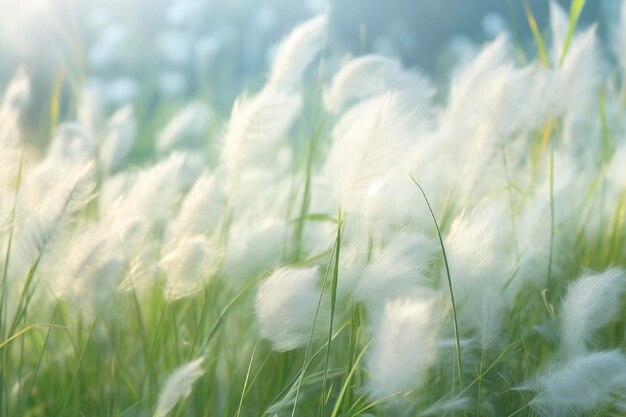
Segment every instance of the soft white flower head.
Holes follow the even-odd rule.
[[[182,298],[193,294],[202,289],[209,279],[218,269],[219,254],[216,250],[212,248],[208,240],[202,235],[187,237],[171,244],[172,248],[166,252],[159,263],[160,267],[163,272],[166,279],[165,295],[168,300],[172,300]]]
[[[374,229],[383,229],[391,224],[398,222],[409,208],[407,201],[408,197],[413,195],[414,187],[408,175],[409,170],[407,159],[410,144],[408,136],[410,115],[406,112],[402,95],[393,93],[387,94],[367,100],[349,111],[333,132],[335,138],[326,160],[325,173],[333,187],[334,194],[343,212],[356,215]],[[395,201],[392,206],[388,201]]]
[[[534,390],[537,394],[530,404],[539,411],[543,417],[565,417],[582,415],[592,411],[598,410],[615,400],[614,407],[622,411],[626,410],[626,402],[623,398],[623,393],[626,388],[626,358],[621,352],[614,350],[589,353],[571,360],[552,370],[522,388]]]
[[[156,149],[160,152],[166,152],[181,146],[186,147],[191,147],[203,144],[208,142],[208,126],[211,120],[212,115],[207,105],[198,101],[194,101],[189,104],[174,116],[157,136]]]
[[[428,379],[428,372],[435,359],[437,333],[439,323],[435,300],[431,299],[422,300],[418,299],[398,299],[387,303],[383,316],[375,327],[374,342],[366,357],[366,367],[369,377],[366,388],[369,397],[374,400],[380,399],[394,395],[400,396],[409,391],[413,390],[418,391],[425,386]]]
[[[404,295],[425,293],[429,291],[432,283],[425,274],[434,255],[440,247],[433,241],[422,236],[400,235],[395,237],[386,246],[375,251],[372,255],[372,259],[363,272],[354,290],[356,299],[362,302],[373,312],[381,312],[388,300]]]
[[[313,328],[317,306],[321,290],[318,286],[318,267],[296,269],[294,268],[283,267],[277,269],[264,281],[260,285],[256,296],[255,309],[262,337],[271,341],[275,350],[282,351],[289,350],[304,346],[308,342]]]
[[[269,78],[269,84],[281,89],[288,90],[292,90],[298,87],[306,70],[322,48],[328,19],[327,14],[320,14],[296,27],[281,43],[278,48],[272,67]]]
[[[165,417],[178,402],[188,397],[191,393],[193,385],[204,373],[202,366],[204,361],[204,356],[185,364],[177,368],[168,378],[160,393],[157,408],[155,412],[155,417]]]
[[[626,288],[626,275],[619,269],[613,268],[599,274],[583,276],[571,284],[561,306],[561,328],[562,334],[561,347],[564,354],[573,356],[585,353],[589,344],[592,340],[595,332],[617,318],[618,313],[622,310],[620,300]]]
[[[106,135],[103,140],[100,146],[100,160],[104,171],[108,172],[119,169],[125,163],[127,158],[135,143],[137,126],[133,114],[133,108],[130,106],[124,106],[115,112],[111,117],[108,122]]]
[[[419,73],[403,69],[400,63],[395,60],[380,55],[366,55],[358,58],[351,59],[340,68],[333,78],[331,84],[324,92],[324,101],[326,108],[332,112],[338,112],[344,109],[354,102],[383,94],[391,90],[399,90],[409,94],[414,102],[421,103],[429,103],[435,91],[427,78]]]

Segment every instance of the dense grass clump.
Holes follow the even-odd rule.
[[[625,118],[626,6],[612,39],[614,56],[605,53],[594,26],[576,32],[576,21],[584,2],[574,1],[570,17],[553,2],[549,37],[541,33],[528,10],[539,53],[538,59],[520,62],[517,46],[502,34],[451,71],[449,83],[442,85],[388,57],[369,55],[348,58],[340,65],[328,58],[329,26],[326,14],[303,23],[281,42],[263,88],[236,99],[228,120],[220,120],[203,100],[191,101],[153,136],[150,156],[133,157],[146,128],[130,106],[106,116],[97,110],[98,97],[84,92],[76,102],[75,120],[56,125],[44,151],[23,139],[19,117],[31,95],[29,77],[20,70],[6,88],[0,110],[0,415],[7,416],[513,416],[611,416],[626,412],[626,356],[624,292],[626,288],[626,139]]]

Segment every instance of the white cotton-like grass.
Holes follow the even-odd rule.
[[[296,268],[283,267],[277,269],[259,285],[255,300],[255,310],[261,337],[271,341],[274,350],[281,351],[291,350],[306,345],[313,330],[315,315],[321,290],[318,285],[318,267]]]
[[[37,100],[29,103],[30,83],[23,70],[11,81],[0,104],[0,276],[0,351],[5,369],[0,374],[2,413],[12,416],[35,409],[46,415],[119,414],[266,414],[307,416],[333,410],[332,414],[411,415],[510,415],[527,413],[551,417],[626,413],[626,359],[623,336],[626,173],[624,27],[612,34],[592,25],[570,34],[570,19],[556,0],[550,0],[550,28],[543,28],[549,62],[530,56],[535,50],[522,38],[526,59],[521,59],[519,40],[502,33],[483,46],[457,38],[432,79],[418,68],[406,68],[398,57],[369,54],[341,59],[335,14],[317,15],[294,29],[278,44],[265,74],[249,71],[266,56],[254,46],[279,32],[274,6],[261,5],[254,9],[251,30],[243,38],[229,21],[216,21],[200,39],[193,40],[204,6],[186,0],[165,34],[183,38],[186,50],[174,60],[183,67],[156,68],[148,78],[116,74],[133,54],[134,35],[114,54],[121,60],[103,72],[83,74],[94,90],[81,90],[71,73],[54,75],[50,103],[42,103],[40,74],[32,81]],[[363,46],[372,51],[391,50],[410,30],[396,23],[372,39],[369,24],[361,26]],[[121,27],[99,9],[92,12],[110,37],[119,37]],[[614,43],[614,59],[605,59],[601,42]],[[191,388],[202,374],[202,390]],[[236,67],[221,66],[236,56]]]
[[[610,47],[622,71],[626,70],[626,3],[621,2],[619,10],[619,14],[618,18],[610,23]]]
[[[155,417],[165,417],[178,403],[191,395],[192,389],[195,383],[204,373],[203,365],[205,360],[203,356],[175,369],[166,381],[159,395],[158,404],[155,413]]]
[[[622,307],[620,301],[626,287],[626,275],[622,269],[613,268],[598,274],[584,276],[571,283],[561,306],[561,346],[563,353],[569,357],[584,354],[593,340],[594,333],[616,319]]]
[[[112,209],[129,216],[142,216],[154,221],[163,221],[170,215],[181,189],[183,180],[181,175],[185,161],[185,154],[175,153],[153,165],[138,172],[133,179],[131,184],[127,186],[126,192],[116,200]]]
[[[133,108],[130,106],[124,106],[115,112],[108,121],[106,129],[106,134],[100,145],[99,156],[104,171],[114,171],[122,167],[129,155],[135,143],[137,130],[137,124],[134,118]]]
[[[94,164],[90,162],[85,162],[66,169],[61,168],[54,180],[52,188],[42,195],[30,195],[31,202],[43,197],[36,206],[31,208],[28,216],[17,237],[17,245],[20,254],[19,261],[12,264],[11,268],[21,275],[41,256],[63,235],[72,219],[72,216],[84,208],[94,196],[95,180]]]
[[[66,123],[59,126],[56,131],[48,150],[48,157],[73,164],[90,159],[94,156],[96,145],[95,139],[92,133],[88,131],[81,125],[77,123]]]
[[[550,24],[550,32],[552,37],[550,54],[551,62],[554,66],[558,66],[562,54],[569,23],[569,16],[561,6],[554,0],[550,0],[549,4]]]
[[[186,235],[209,234],[215,234],[220,224],[223,220],[223,214],[224,196],[218,178],[213,174],[209,172],[204,172],[196,181],[182,201],[178,215],[172,222],[170,228],[171,237],[181,237]]]
[[[179,147],[197,147],[207,141],[208,135],[208,127],[211,121],[212,114],[208,106],[203,103],[198,101],[194,101],[187,105],[175,115],[159,133],[156,140],[156,149],[160,152],[167,152]]]
[[[281,43],[278,48],[269,76],[269,84],[277,88],[285,90],[292,90],[298,87],[306,70],[315,58],[321,49],[323,44],[326,27],[328,23],[328,16],[325,14],[320,14],[296,27]]]
[[[73,298],[81,303],[87,299],[93,301],[92,296],[103,298],[110,296],[117,288],[123,275],[124,267],[122,258],[119,249],[121,243],[116,233],[116,225],[110,224],[105,227],[98,225],[85,226],[73,238],[66,249],[72,256],[65,258],[59,256],[50,274],[50,287],[56,297],[60,298],[67,297]]]
[[[597,92],[602,73],[598,63],[597,25],[593,25],[584,31],[574,36],[567,54],[563,60],[561,67],[556,72],[556,77],[554,81],[556,88],[555,96],[559,98],[554,103],[556,115],[563,114],[567,108],[581,109],[586,105],[596,104],[593,92]]]
[[[403,204],[407,195],[407,185],[411,183],[408,176],[407,153],[409,146],[407,135],[409,114],[403,111],[402,95],[389,93],[382,96],[370,99],[346,115],[349,119],[341,129],[334,134],[336,138],[328,155],[325,168],[326,176],[332,185],[334,194],[342,210],[346,213],[360,215],[364,223],[376,228],[385,224],[388,220],[396,218],[406,211],[407,206]],[[397,203],[390,207],[387,203],[393,196]],[[404,178],[404,182],[396,176],[400,173]]]
[[[166,252],[160,260],[159,265],[166,279],[165,296],[167,300],[174,300],[186,297],[198,292],[208,283],[210,278],[217,272],[220,258],[219,252],[213,248],[207,238],[201,235],[197,235],[184,238],[170,244],[171,248],[166,248]]]
[[[626,387],[626,358],[623,353],[617,350],[587,353],[562,364],[522,387],[536,392],[536,396],[531,400],[530,405],[536,409],[544,417],[565,417],[582,415],[609,405],[623,411],[626,410],[626,401],[622,398]]]
[[[388,397],[397,399],[410,391],[419,391],[424,388],[428,380],[428,372],[436,357],[436,345],[439,322],[436,302],[432,299],[426,299],[400,298],[387,303],[383,313],[374,330],[374,341],[367,354],[365,366],[368,374],[368,380],[365,388],[369,399],[378,400]]]
[[[513,269],[511,258],[507,255],[512,249],[509,241],[511,225],[501,204],[488,207],[478,208],[470,213],[465,213],[454,220],[445,239],[445,244],[453,287],[459,310],[461,323],[470,325],[478,334],[478,339],[482,347],[488,347],[497,337],[503,324],[503,314],[505,310],[506,302],[503,292],[506,280]]]
[[[271,271],[281,261],[285,249],[283,243],[288,230],[285,221],[278,218],[269,217],[258,221],[244,218],[232,226],[232,231],[239,238],[229,240],[224,253],[224,259],[220,271],[232,283],[240,282]]]
[[[21,140],[21,130],[19,124],[19,117],[29,100],[31,95],[31,83],[30,78],[24,69],[19,69],[9,83],[4,92],[0,106],[0,145],[7,149],[18,145]]]
[[[330,85],[324,92],[324,102],[327,109],[334,113],[339,112],[355,102],[380,95],[392,90],[402,91],[410,96],[413,102],[422,103],[430,103],[434,94],[434,89],[428,79],[423,75],[417,72],[404,69],[398,61],[379,55],[365,55],[347,61],[334,76]]]
[[[372,259],[360,275],[358,282],[354,283],[354,297],[367,306],[369,311],[376,312],[382,311],[387,301],[398,297],[429,292],[433,282],[426,275],[435,253],[439,248],[433,240],[420,236],[408,236],[398,235],[386,246],[372,253]]]
[[[252,97],[240,96],[234,104],[226,130],[221,153],[221,160],[231,181],[235,181],[231,188],[237,184],[235,178],[241,175],[241,171],[258,164],[270,163],[279,142],[286,135],[301,107],[301,98],[297,95],[277,90],[273,88],[265,88],[258,94]]]

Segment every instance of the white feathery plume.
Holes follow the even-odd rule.
[[[261,337],[271,341],[274,350],[281,351],[289,350],[304,346],[308,341],[313,327],[320,291],[318,284],[318,267],[296,268],[281,267],[277,269],[264,281],[259,286],[255,301],[255,310],[260,329]]]
[[[199,291],[217,271],[220,257],[216,250],[212,248],[207,238],[201,235],[195,235],[173,242],[166,247],[164,256],[160,260],[159,265],[166,278],[165,295],[168,300],[180,299],[191,295]]]
[[[366,386],[366,391],[371,400],[377,400],[394,395],[401,396],[409,391],[414,390],[418,391],[425,386],[428,376],[428,372],[436,357],[436,350],[437,332],[439,321],[434,299],[396,299],[387,303],[382,316],[374,331],[374,342],[366,356],[366,366],[369,376]]]
[[[458,396],[452,398],[437,402],[429,406],[423,411],[418,412],[420,417],[435,416],[439,416],[453,414],[456,412],[463,412],[469,414],[475,404],[475,402],[469,397]]]
[[[99,134],[103,129],[105,121],[102,105],[100,98],[96,92],[89,88],[84,88],[78,99],[77,114],[78,123],[85,127],[90,132],[93,134]]]
[[[207,132],[208,126],[211,120],[211,112],[207,105],[198,101],[193,101],[177,113],[158,134],[156,141],[156,149],[162,153],[170,151],[178,147],[191,147],[206,142]]]
[[[566,417],[582,415],[608,405],[615,400],[614,407],[621,411],[626,410],[626,402],[622,396],[626,388],[626,358],[619,350],[594,352],[575,358],[550,371],[536,380],[525,385],[520,389],[530,389],[538,393],[530,403],[543,417]]]
[[[548,174],[544,176],[544,184],[537,188],[529,201],[525,205],[517,224],[517,239],[520,252],[520,266],[510,287],[519,289],[525,285],[530,285],[540,290],[545,288],[550,259],[550,217],[545,214],[550,212],[550,200],[553,199],[555,209],[554,226],[558,232],[553,235],[551,276],[558,276],[560,271],[567,265],[573,250],[574,228],[570,225],[577,224],[576,217],[578,208],[578,203],[575,199],[580,197],[578,193],[571,192],[582,185],[575,182],[571,167],[566,164],[560,164],[555,154],[555,161],[554,170],[559,173],[554,178],[554,186],[550,187]]]
[[[574,36],[570,47],[563,61],[562,65],[556,72],[555,86],[556,90],[554,94],[556,99],[554,112],[558,115],[572,108],[579,108],[584,105],[597,105],[597,92],[601,73],[598,67],[598,50],[596,35],[597,26],[593,25],[589,28]]]
[[[341,209],[345,212],[359,214],[367,224],[374,225],[384,224],[401,215],[409,208],[403,203],[409,194],[407,190],[411,183],[408,177],[408,155],[409,143],[407,135],[409,115],[402,110],[402,97],[394,93],[389,93],[382,96],[370,99],[354,108],[345,117],[351,118],[346,122],[340,122],[344,127],[334,133],[335,139],[327,157],[325,171]],[[394,201],[394,205],[390,208],[389,201]],[[379,216],[382,211],[386,216]]]
[[[511,228],[502,205],[476,208],[473,212],[461,215],[454,220],[445,238],[445,244],[454,292],[459,308],[461,319],[478,332],[479,341],[483,347],[488,347],[498,336],[502,323],[504,309],[506,305],[503,293],[504,283],[513,267],[513,260],[509,254],[511,246],[509,239]]]
[[[216,176],[208,172],[204,172],[196,181],[184,198],[181,204],[179,214],[170,226],[170,232],[173,238],[180,237],[185,235],[206,234],[211,234],[215,232],[223,216],[223,201],[224,197]]]
[[[569,20],[568,14],[565,11],[555,0],[549,0],[550,29],[552,38],[551,47],[551,61],[553,65],[558,66],[563,50],[566,35],[568,30]]]
[[[368,307],[368,311],[382,311],[387,300],[404,295],[426,293],[431,283],[425,274],[438,247],[433,241],[422,236],[404,235],[395,236],[386,246],[375,251],[372,256],[372,261],[368,264],[358,282],[354,291],[355,298],[363,303]]]
[[[136,173],[121,172],[111,175],[105,176],[100,184],[98,198],[97,200],[99,213],[103,215],[110,212],[112,207],[119,204],[120,197],[127,193],[129,187],[132,186],[136,177]]]
[[[285,217],[289,201],[297,201],[294,197],[291,188],[292,184],[291,173],[288,167],[293,165],[286,164],[278,159],[271,167],[248,167],[236,177],[225,183],[228,192],[227,196],[228,202],[229,216],[233,218],[241,218],[247,216],[253,216],[257,213],[263,213],[268,217]],[[236,187],[232,186],[236,183]]]
[[[94,163],[90,162],[84,162],[68,168],[60,167],[59,171],[53,181],[53,185],[43,197],[31,196],[31,202],[39,201],[31,211],[20,231],[17,241],[21,256],[20,262],[12,262],[12,268],[16,268],[16,273],[21,274],[30,267],[37,258],[44,253],[59,234],[63,232],[74,214],[84,208],[94,195],[95,183]],[[29,189],[25,188],[24,194],[28,194]]]
[[[409,95],[414,102],[428,104],[434,95],[434,89],[427,77],[417,72],[403,69],[399,62],[393,59],[378,55],[367,55],[349,60],[334,76],[330,85],[324,92],[324,102],[327,109],[334,113],[340,112],[354,102],[383,94],[390,90],[398,90]]]
[[[257,95],[253,97],[240,96],[234,104],[223,141],[221,156],[221,161],[225,168],[229,180],[235,183],[228,188],[235,188],[236,178],[241,175],[242,171],[256,165],[270,164],[280,140],[284,138],[300,110],[301,104],[301,96],[266,87]]]
[[[564,355],[573,356],[586,353],[588,343],[592,340],[595,332],[617,318],[617,314],[621,311],[620,299],[626,288],[626,274],[620,269],[612,268],[599,274],[583,276],[570,285],[561,307],[561,326],[562,336],[561,345]]]
[[[155,417],[165,417],[174,407],[178,402],[186,398],[191,394],[194,383],[204,374],[203,365],[205,358],[200,357],[177,368],[168,378],[159,395],[158,404],[155,413]]]
[[[609,28],[609,36],[610,48],[618,63],[623,76],[624,71],[626,71],[626,3],[622,1],[619,8],[619,14],[613,22],[608,22],[612,25]]]
[[[301,108],[301,95],[296,92],[305,71],[320,50],[327,19],[327,15],[321,15],[302,24],[294,30],[280,45],[266,86],[254,97],[240,96],[234,103],[224,137],[220,159],[226,171],[227,180],[226,189],[230,191],[237,188],[239,177],[244,170],[258,165],[271,164],[275,158],[275,153],[280,140],[284,138]]]
[[[284,90],[295,90],[299,85],[307,68],[315,58],[322,47],[326,27],[328,22],[328,18],[326,14],[321,14],[297,26],[281,43],[278,48],[271,70],[269,77],[269,84],[274,87]]]
[[[282,219],[273,217],[242,219],[231,225],[229,233],[233,238],[228,240],[224,256],[224,261],[220,272],[230,278],[232,282],[242,282],[261,273],[269,272],[281,262],[285,246],[285,237],[288,231],[286,222]]]
[[[94,315],[101,313],[101,309],[116,291],[124,275],[126,267],[121,251],[125,244],[117,234],[118,225],[103,222],[78,228],[76,233],[69,242],[68,246],[63,249],[70,256],[55,256],[52,268],[48,268],[45,275],[50,277],[50,287],[55,297],[62,298],[71,302],[83,312]]]
[[[119,169],[126,160],[132,149],[135,143],[137,126],[133,114],[133,108],[130,106],[124,106],[115,112],[111,117],[108,122],[106,135],[101,144],[99,153],[103,171],[110,172]]]
[[[467,120],[463,115],[473,108],[469,103],[473,103],[476,98],[481,96],[483,88],[491,77],[494,71],[509,62],[509,50],[508,37],[503,34],[498,36],[495,40],[486,45],[474,59],[458,73],[454,77],[451,83],[448,105],[445,111],[444,117],[457,129],[461,131],[465,130],[464,123],[473,123],[473,120]]]
[[[76,163],[93,157],[96,147],[96,143],[93,134],[78,123],[65,123],[58,126],[48,149],[47,159],[54,159],[68,163]]]
[[[20,137],[20,131],[19,118],[30,97],[30,80],[25,71],[20,68],[16,73],[7,86],[4,93],[0,107],[0,146],[7,148],[15,147],[19,143]]]
[[[155,221],[164,220],[171,212],[182,186],[182,172],[185,159],[185,154],[175,153],[152,166],[139,171],[136,175],[132,184],[128,187],[127,192],[114,203],[111,209],[132,217],[139,216]]]

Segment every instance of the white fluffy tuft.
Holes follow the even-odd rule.
[[[571,284],[563,301],[561,313],[562,349],[565,354],[572,356],[586,352],[587,347],[595,332],[617,318],[621,308],[620,298],[626,288],[626,275],[623,270],[613,268],[599,274],[583,276]]]
[[[435,358],[438,321],[434,300],[404,299],[398,299],[387,304],[382,317],[376,328],[374,336],[374,342],[366,358],[366,368],[369,374],[366,390],[370,398],[375,400],[394,395],[400,396],[408,391],[421,389],[427,381],[429,369]]]
[[[283,267],[276,270],[260,285],[256,296],[255,309],[262,337],[271,341],[275,350],[282,351],[289,350],[304,346],[309,339],[313,326],[319,295],[317,267],[299,269]]]
[[[546,417],[566,417],[582,415],[607,405],[612,401],[618,399],[613,405],[622,411],[626,410],[626,402],[621,397],[626,389],[626,358],[620,351],[609,351],[593,352],[574,359],[540,377],[526,387],[538,393],[530,404]]]
[[[204,373],[202,367],[204,360],[204,356],[193,361],[178,367],[168,378],[159,396],[158,404],[155,413],[155,417],[165,417],[178,402],[188,397],[191,393],[193,385]]]

